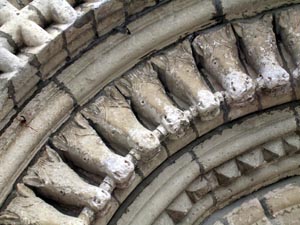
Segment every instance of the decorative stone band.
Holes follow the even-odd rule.
[[[98,212],[103,216],[109,212],[112,193],[116,187],[125,189],[134,181],[134,167],[142,162],[146,163],[162,152],[162,142],[169,140],[181,140],[177,137],[185,137],[191,128],[190,124],[200,120],[196,128],[201,135],[201,129],[210,129],[202,125],[210,122],[222,118],[220,104],[226,105],[238,109],[239,116],[251,112],[252,108],[243,108],[246,104],[250,105],[257,100],[255,95],[264,95],[272,97],[285,93],[297,95],[297,76],[291,77],[283,68],[275,40],[270,15],[240,22],[220,28],[216,28],[199,34],[191,44],[188,40],[166,49],[148,60],[138,65],[106,87],[78,113],[66,123],[62,129],[50,140],[56,148],[63,151],[67,157],[77,166],[87,171],[104,176],[100,186],[90,185],[79,177],[60,157],[56,152],[47,146],[46,151],[28,171],[22,182],[33,187],[43,195],[56,201],[76,206],[85,207],[78,220],[90,225]],[[3,136],[6,142],[0,143],[0,161],[5,166],[14,153],[24,144],[22,154],[17,154],[15,170],[23,170],[25,165],[23,158],[30,154],[34,156],[45,135],[53,131],[53,127],[44,124],[44,120],[50,124],[60,125],[68,111],[72,110],[74,101],[78,100],[82,103],[86,85],[79,82],[82,77],[78,76],[70,81],[78,81],[82,88],[71,86],[67,93],[52,82],[27,105],[22,116],[15,119]],[[229,154],[221,159],[217,153],[200,156],[199,160],[206,172],[214,169],[219,183],[225,185],[241,175],[236,163]],[[12,38],[17,46],[29,45],[32,40],[26,36],[26,26],[37,26],[44,21],[49,22],[55,14],[60,13],[59,1],[53,0],[43,8],[41,1],[34,1],[28,5],[38,10],[45,19],[32,25],[23,14],[27,8],[20,10],[21,21],[25,20],[24,25],[16,27],[21,30],[11,30],[18,35]],[[66,7],[67,14],[56,18],[55,22],[66,23],[74,20],[74,10],[66,1],[62,1],[62,6]],[[0,18],[4,26],[12,20],[6,21],[6,18],[18,12],[7,2],[0,6],[4,8]],[[4,187],[4,193],[6,196],[11,187],[5,186],[13,174],[0,171],[0,187]],[[22,217],[24,210],[30,214],[32,209],[15,204],[19,200],[17,196],[7,209],[21,206],[22,210],[14,210],[14,217]],[[279,149],[264,145],[266,160],[272,160],[275,154],[282,156]],[[243,161],[242,155],[239,159],[242,170],[246,171],[257,166]],[[2,49],[10,61],[17,60],[8,45]],[[59,113],[48,113],[51,107],[47,103],[62,109]],[[257,37],[262,48],[256,48],[253,35]],[[237,41],[245,46],[242,51],[238,50]],[[290,97],[274,101],[280,103],[289,101]],[[93,83],[93,74],[89,78],[85,78],[85,82]],[[261,106],[265,108],[273,104],[261,102]],[[43,221],[38,213],[33,215],[39,221]],[[6,213],[0,219],[10,221]],[[296,56],[285,44],[292,55],[295,63]],[[61,82],[65,83],[64,74],[59,77]],[[22,223],[30,224],[32,220],[25,221],[19,218]],[[232,154],[243,153],[238,148]],[[182,219],[175,213],[175,221]],[[238,54],[245,54],[246,61]],[[204,74],[210,74],[209,78],[204,79]],[[223,166],[221,160],[229,161]],[[259,158],[261,152],[255,151]],[[174,207],[169,209],[173,215]],[[258,73],[263,76],[254,78]],[[195,50],[196,59],[192,56]],[[233,120],[236,115],[230,115]],[[270,66],[275,70],[269,71]],[[49,102],[43,103],[44,98]],[[269,57],[266,62],[264,56]],[[248,68],[252,68],[251,75]],[[234,173],[225,173],[229,170]],[[214,161],[215,165],[208,163]],[[215,82],[208,80],[213,78]]]
[[[128,212],[113,220],[111,224],[118,221],[117,225],[133,225],[140,224],[143,220],[145,225],[176,224],[184,225],[199,224],[209,215],[218,209],[245,195],[285,177],[300,174],[299,167],[300,136],[296,133],[297,126],[293,112],[287,110],[276,110],[247,119],[229,129],[225,128],[219,133],[200,143],[190,150],[192,153],[185,153],[162,170],[159,175],[154,178],[151,184],[138,193],[138,198],[128,206]]]
[[[145,55],[154,50],[164,47],[183,35],[194,32],[196,28],[203,28],[219,21],[213,15],[223,16],[230,20],[234,18],[249,17],[272,7],[277,7],[289,3],[298,3],[298,0],[275,1],[271,0],[260,3],[254,1],[234,2],[223,2],[223,15],[217,12],[218,6],[214,6],[212,2],[208,0],[201,4],[196,0],[192,0],[187,4],[182,4],[182,1],[176,0],[164,5],[167,0],[148,0],[140,1],[136,0],[126,1],[113,0],[103,1],[98,0],[88,1],[64,0],[54,0],[48,1],[40,0],[28,1],[2,0],[0,18],[0,60],[1,82],[5,87],[1,89],[0,102],[0,128],[4,127],[12,115],[16,113],[13,106],[20,107],[33,93],[39,87],[38,83],[48,79],[71,60],[75,60],[80,52],[94,42],[96,38],[100,37],[105,46],[105,35],[114,29],[124,33],[118,33],[118,37],[112,37],[113,46],[118,46],[120,42],[127,42],[127,37],[123,31],[127,29],[122,25],[129,20],[128,26],[132,33],[146,29],[157,36],[150,40],[145,38],[147,43],[135,42],[140,46],[136,48],[141,50],[141,46],[148,46]],[[168,39],[164,36],[163,32],[159,33],[155,24],[160,18],[171,18],[171,10],[186,12],[179,15],[182,17],[177,17],[179,23],[173,23],[171,19],[166,19],[166,24],[157,23],[164,27],[168,27],[172,30],[168,35]],[[155,9],[159,6],[155,13],[161,14],[159,17],[151,15],[142,20],[146,24],[135,23],[130,16],[140,12],[146,8]],[[125,71],[135,64],[144,55],[132,56],[134,58],[122,59],[132,63],[124,63],[125,68],[121,71]],[[81,93],[87,97],[77,99],[81,105],[93,96],[85,92]],[[108,67],[108,72],[101,77],[112,77],[115,69]],[[185,19],[186,14],[193,15],[198,14],[198,19],[192,18],[190,23]],[[240,9],[240,5],[248,5]],[[100,65],[107,64],[103,61]],[[125,52],[117,50],[117,52]]]

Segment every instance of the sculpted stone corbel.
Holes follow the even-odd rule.
[[[257,80],[259,87],[264,88],[271,90],[279,90],[284,91],[289,85],[289,75],[285,69],[280,65],[280,59],[276,43],[276,39],[273,30],[272,19],[272,15],[264,15],[260,20],[249,21],[234,23],[234,28],[236,32],[242,40],[244,50],[248,61],[258,74],[260,75]]]
[[[155,133],[145,128],[137,119],[128,103],[118,90],[114,87],[110,86],[103,90],[102,94],[92,103],[82,111],[85,117],[93,121],[98,132],[113,146],[120,151],[125,149],[128,152],[123,152],[124,154],[128,153],[132,149],[136,149],[140,154],[143,160],[148,160],[158,153],[160,149],[160,143],[159,139]]]
[[[162,124],[167,131],[172,134],[183,135],[185,129],[189,124],[189,120],[186,114],[182,110],[178,109],[172,101],[167,95],[163,86],[159,80],[157,76],[157,72],[153,68],[150,62],[146,62],[137,66],[131,70],[120,79],[115,82],[116,85],[123,95],[130,99],[133,106],[138,113],[155,127]]]
[[[242,65],[239,59],[235,36],[230,25],[227,25],[217,30],[210,31],[209,33],[204,33],[196,37],[193,42],[193,46],[200,59],[201,62],[204,67],[219,83],[226,91],[226,96],[228,101],[238,105],[248,104],[246,103],[254,99],[255,84],[251,78],[245,73]]]
[[[277,15],[276,13],[277,22],[282,40],[286,48],[291,55],[294,63],[296,66],[295,70],[293,72],[293,76],[298,79],[300,78],[300,25],[299,27],[300,21],[300,12],[299,8],[289,8],[291,9],[281,11]]]
[[[24,185],[19,183],[17,186],[18,196],[13,199],[7,207],[5,211],[0,214],[0,224],[3,225],[65,225],[88,225],[88,223],[79,218],[68,216],[63,214],[50,205],[45,202],[41,199],[35,196],[34,192]]]
[[[79,113],[53,138],[52,142],[56,147],[65,152],[66,156],[76,165],[92,173],[97,174],[108,175],[119,185],[129,184],[129,183],[134,175],[134,166],[132,162],[125,158],[111,151],[105,144],[97,134],[95,130],[89,125],[87,120]]]
[[[98,187],[89,184],[85,182],[66,164],[62,160],[58,154],[53,150],[47,147],[44,155],[38,159],[38,160],[33,166],[28,169],[27,175],[23,178],[23,182],[28,185],[35,187],[44,195],[52,199],[65,204],[77,206],[81,207],[86,206],[93,210],[98,211],[102,210],[109,205],[108,204],[111,197],[108,192]]]
[[[203,120],[209,120],[213,118],[219,114],[219,108],[220,104],[219,100],[210,90],[202,78],[198,70],[192,55],[192,50],[189,41],[185,41],[179,44],[175,47],[164,52],[156,57],[152,58],[152,63],[157,69],[161,78],[161,79],[172,94],[180,99],[184,102],[188,104],[196,107],[197,112]]]

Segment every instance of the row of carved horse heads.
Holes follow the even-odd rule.
[[[134,178],[135,162],[141,160],[146,161],[154,157],[160,151],[160,143],[165,136],[170,135],[174,138],[183,135],[191,120],[197,116],[204,120],[212,120],[220,113],[220,102],[225,98],[227,103],[243,106],[254,99],[255,91],[259,90],[273,92],[286,90],[290,85],[290,74],[283,68],[272,21],[275,19],[276,29],[282,40],[284,47],[291,56],[293,65],[291,74],[295,80],[299,78],[300,58],[300,14],[296,8],[279,12],[274,15],[265,15],[258,19],[257,18],[229,24],[203,32],[194,39],[192,44],[187,40],[159,53],[149,60],[138,65],[103,90],[95,100],[68,122],[64,126],[51,140],[52,144],[77,166],[89,172],[109,177],[117,188],[127,188]],[[92,185],[86,182],[63,161],[57,152],[47,146],[43,154],[33,166],[29,168],[23,180],[23,184],[18,184],[18,196],[11,201],[4,212],[0,216],[0,224],[73,224],[90,224],[83,216],[77,218],[64,215],[46,203],[34,194],[27,186],[34,187],[39,194],[64,204],[88,208],[95,212],[108,210],[111,197],[111,192],[103,188]],[[213,93],[201,75],[204,70],[223,91]],[[202,67],[199,72],[193,55]],[[242,62],[240,53],[244,55],[246,62]],[[181,105],[184,110],[178,108],[177,104]],[[116,150],[119,154],[112,151],[110,147]],[[135,153],[128,154],[133,148]]]

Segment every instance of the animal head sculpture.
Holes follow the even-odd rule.
[[[185,128],[189,125],[189,121],[187,117],[184,112],[177,108],[172,101],[167,95],[164,88],[158,79],[156,71],[153,68],[150,62],[146,62],[137,66],[124,75],[123,77],[115,82],[115,84],[122,93],[124,95],[131,100],[134,108],[145,118],[154,126],[159,126],[157,125],[162,124],[167,131],[172,134],[176,134],[180,136],[184,133]]]
[[[62,203],[81,207],[86,206],[98,212],[108,206],[108,203],[111,197],[108,192],[98,187],[89,184],[83,181],[69,166],[64,163],[60,157],[55,151],[48,147],[47,147],[44,155],[37,161],[35,165],[28,169],[27,175],[23,178],[23,182],[28,185],[35,187],[44,195],[52,199]]]
[[[18,196],[16,197],[10,202],[5,211],[0,213],[0,224],[5,225],[30,225],[34,224],[43,225],[87,225],[89,224],[81,219],[65,215],[60,212],[50,205],[46,203],[41,199],[35,196],[32,190],[22,184],[18,184],[17,187],[18,192]]]
[[[251,78],[245,73],[243,68],[239,60],[238,52],[236,44],[236,40],[233,32],[230,25],[227,25],[219,30],[215,30],[208,33],[204,33],[197,36],[193,42],[193,46],[199,57],[201,62],[205,68],[219,83],[226,91],[228,100],[236,104],[241,105],[253,100],[254,93],[255,89],[255,84]]]
[[[159,139],[155,134],[155,133],[147,129],[138,121],[126,100],[116,88],[111,86],[104,89],[103,93],[95,101],[82,111],[86,118],[91,119],[96,126],[96,129],[117,149],[124,149],[128,151],[135,148],[141,155],[143,160],[148,160],[158,153],[160,149],[160,143]]]
[[[105,144],[97,134],[95,130],[89,125],[87,120],[79,113],[53,138],[52,142],[56,147],[65,152],[66,156],[72,160],[74,164],[86,170],[96,174],[101,174],[110,176],[117,184],[122,185],[129,182],[134,174],[134,166],[132,162],[125,158],[111,151]]]
[[[192,55],[192,50],[189,41],[185,41],[176,46],[151,59],[152,63],[159,73],[159,75],[165,86],[169,89],[171,93],[182,101],[187,103],[187,104],[196,106],[198,113],[203,120],[209,120],[213,118],[218,115],[220,111],[219,108],[220,104],[219,99],[215,97],[208,87],[205,82],[202,78],[197,68],[196,64]]]
[[[241,39],[243,43],[244,51],[248,60],[251,65],[259,75],[258,79],[257,79],[259,87],[264,88],[271,90],[285,90],[288,85],[289,87],[289,75],[284,68],[282,68],[278,51],[276,41],[275,35],[272,29],[272,22],[273,20],[272,15],[266,15],[259,19],[251,20],[244,22],[234,23],[234,28],[236,32]]]

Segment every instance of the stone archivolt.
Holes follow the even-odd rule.
[[[165,49],[144,62],[139,64],[103,89],[100,93],[57,132],[50,141],[50,145],[59,150],[77,167],[102,177],[99,187],[90,184],[78,176],[49,145],[34,165],[29,167],[23,179],[24,184],[34,187],[40,194],[57,202],[79,207],[85,207],[77,218],[63,215],[34,195],[32,191],[22,184],[20,194],[12,200],[0,215],[0,224],[7,224],[53,224],[91,224],[94,218],[105,216],[112,207],[112,193],[116,187],[125,190],[135,181],[135,165],[149,163],[163,151],[162,142],[168,139],[175,140],[185,135],[190,127],[196,120],[211,121],[220,116],[221,104],[241,109],[256,100],[257,95],[281,96],[291,92],[292,86],[298,85],[299,79],[300,32],[297,25],[300,17],[297,9],[289,9],[290,13],[276,12],[274,17],[268,14],[258,18],[236,22],[202,32],[191,42],[187,39],[169,48]],[[168,221],[172,224],[187,224],[197,220],[199,215],[194,213],[201,202],[206,200],[211,201],[211,193],[229,186],[237,179],[244,179],[243,175],[269,164],[281,163],[281,159],[299,151],[300,144],[299,137],[295,132],[282,138],[270,141],[246,150],[214,166],[210,165],[199,157],[204,169],[203,179],[196,178],[185,191],[167,207],[165,211],[154,224],[161,224],[160,219]],[[68,24],[75,20],[77,14],[72,7],[72,2],[53,0],[44,5],[39,1],[33,1],[19,11],[6,1],[0,4],[0,30],[10,35],[16,46],[39,46],[52,38],[41,28],[52,21],[61,24]],[[14,54],[14,49],[7,38],[0,38],[0,53],[7,61],[0,61],[0,69],[4,72],[12,72],[23,66],[24,62]],[[285,69],[276,42],[276,35],[280,35],[286,51],[291,55],[292,61],[288,63],[289,67]],[[274,35],[272,19],[275,19],[279,34]],[[40,15],[28,8],[37,8],[45,20],[40,20]],[[41,212],[43,209],[48,217],[47,222]],[[16,13],[19,17],[11,19]],[[177,202],[185,203],[181,207]],[[27,32],[30,27],[34,32]],[[204,80],[203,74],[209,75]],[[11,27],[10,23],[17,24]],[[209,205],[206,210],[211,210]]]

